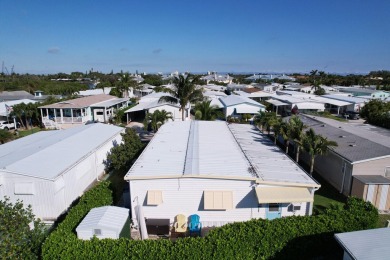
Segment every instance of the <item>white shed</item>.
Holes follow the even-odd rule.
[[[59,215],[66,211],[73,201],[83,194],[85,190],[103,174],[105,167],[104,161],[106,160],[107,154],[114,145],[122,141],[121,135],[125,128],[97,123],[88,125],[80,126],[64,130],[48,131],[42,131],[34,134],[5,144],[0,146],[0,198],[7,196],[13,202],[20,200],[26,205],[31,205],[35,216],[47,222],[55,221]]]
[[[129,210],[125,208],[118,207],[112,206],[105,206],[101,207],[92,209],[81,222],[76,229],[77,235],[79,239],[88,240],[95,236],[100,239],[109,238],[118,239],[123,228],[125,224],[129,217]]]

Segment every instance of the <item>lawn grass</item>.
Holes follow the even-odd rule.
[[[37,127],[34,127],[34,128],[26,130],[24,130],[18,129],[19,135],[18,139],[19,138],[21,138],[32,134],[41,131],[41,128]]]
[[[378,223],[377,227],[380,228],[387,227],[388,222],[386,221],[390,220],[390,214],[380,214],[379,217]]]
[[[335,120],[343,122],[347,122],[349,121],[344,118],[337,116],[326,111],[327,112],[311,112],[305,113],[309,115],[323,117]]]
[[[313,208],[314,212],[319,213],[330,207],[333,204],[343,205],[346,201],[347,197],[342,194],[318,175],[316,174],[315,173],[314,178],[321,184],[321,188],[317,191],[315,193],[314,200],[314,204]]]

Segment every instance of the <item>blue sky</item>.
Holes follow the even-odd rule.
[[[162,72],[181,71],[202,72],[210,70],[224,72],[307,72],[313,69],[342,73],[346,72],[355,73],[384,69],[390,70],[390,0],[377,0],[277,1],[244,0],[206,1],[152,1],[148,0],[136,1],[82,1],[39,1],[0,0],[0,59],[9,69],[13,64],[17,73],[50,73],[93,70],[105,72],[116,71]]]

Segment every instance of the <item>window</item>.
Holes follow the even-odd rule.
[[[278,212],[279,210],[279,204],[277,203],[270,203],[269,206],[269,212]]]
[[[103,115],[103,112],[96,112],[97,115]]]
[[[232,209],[233,207],[233,196],[232,191],[204,191],[204,209],[207,210],[225,210]]]
[[[301,203],[291,203],[288,207],[288,211],[291,212],[293,212],[301,210]]]
[[[162,197],[162,191],[156,190],[151,190],[147,192],[147,205],[154,206],[156,206],[162,203],[163,202]]]
[[[101,229],[94,229],[94,235],[98,236],[101,235]]]

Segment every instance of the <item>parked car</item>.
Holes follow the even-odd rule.
[[[347,111],[342,115],[346,118],[352,120],[356,120],[360,119],[360,117],[359,112],[351,111]]]
[[[14,129],[15,127],[14,121],[9,120],[7,121],[0,121],[0,129],[8,130],[10,129]],[[19,122],[15,123],[17,124],[17,128],[21,127],[20,126],[20,123]]]

